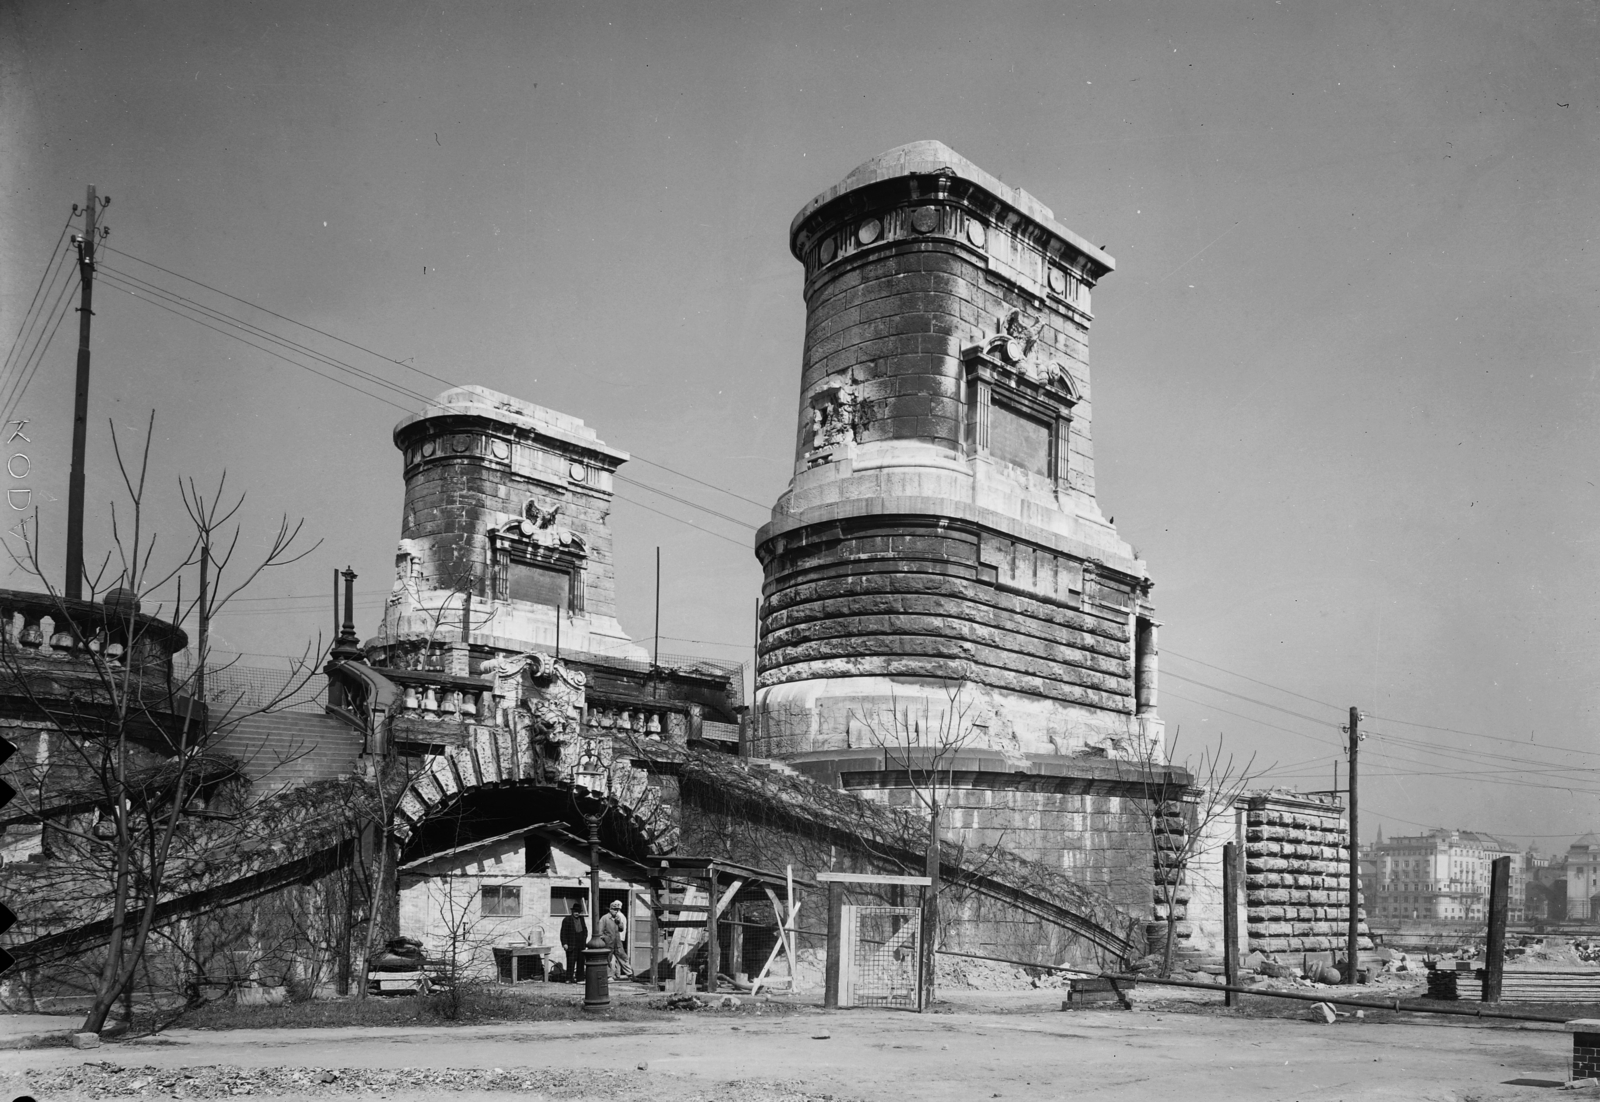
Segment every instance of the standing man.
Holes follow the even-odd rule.
[[[607,913],[601,921],[599,928],[600,937],[611,951],[611,975],[616,978],[625,978],[628,974],[626,941],[627,921],[623,913],[623,904],[619,901],[613,899]]]
[[[588,940],[588,933],[584,903],[580,899],[574,902],[571,912],[563,919],[560,930],[560,941],[566,957],[567,965],[567,983],[577,983],[583,974],[583,963],[582,954]]]

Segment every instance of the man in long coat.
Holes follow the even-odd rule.
[[[567,965],[567,983],[577,983],[583,975],[583,952],[589,937],[584,904],[581,899],[574,902],[571,912],[563,919],[560,930],[560,941],[566,957]]]

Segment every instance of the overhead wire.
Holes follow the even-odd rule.
[[[684,518],[675,516],[653,507],[621,493],[617,491],[616,496],[620,499],[647,510],[743,548],[748,549],[748,545],[744,542],[722,534],[694,523]]]
[[[347,381],[320,371],[271,349],[246,339],[238,334],[208,323],[152,297],[138,294],[114,283],[110,284],[139,301],[167,311],[209,330],[231,338],[276,358],[356,392],[406,412],[410,412],[410,408],[365,390]]]
[[[1288,695],[1327,707],[1342,710],[1342,706],[1332,704],[1260,679],[1202,661],[1164,647],[1162,651],[1163,655],[1172,656],[1249,681]],[[1382,715],[1363,713],[1370,720],[1392,723],[1501,742],[1524,747],[1530,745],[1517,739],[1410,721]],[[1600,752],[1538,743],[1539,748],[1558,752],[1600,757]],[[1235,696],[1230,690],[1217,689]],[[1168,670],[1171,676],[1183,677]]]
[[[41,294],[46,286],[53,281],[53,274],[67,253],[60,246],[72,224],[71,217],[64,223],[56,242],[52,245],[49,258],[21,322],[0,370],[0,380],[4,379],[4,374],[10,370],[17,350],[25,340],[24,335],[28,330]]]
[[[1400,770],[1395,772],[1366,772],[1368,779],[1396,779],[1427,776],[1459,778],[1468,783],[1490,783],[1504,786],[1600,795],[1600,789],[1590,788],[1581,783],[1564,784],[1532,779],[1572,775],[1572,767],[1545,760],[1496,755],[1469,747],[1447,746],[1416,742],[1400,736],[1386,735],[1388,739],[1434,756],[1434,760],[1423,760],[1384,750],[1380,745],[1368,745],[1366,755]],[[1325,721],[1168,670],[1168,675],[1269,709],[1320,724]],[[1512,764],[1485,770],[1419,770],[1407,767],[1437,765],[1439,757],[1458,759],[1468,764],[1492,765],[1496,760]],[[1313,736],[1178,694],[1168,690],[1168,694],[1266,727],[1309,738]],[[1263,771],[1279,780],[1314,779],[1317,773],[1287,773],[1284,767]],[[1337,706],[1253,678],[1245,679],[1333,709]],[[1565,753],[1591,753],[1560,748],[1547,747]],[[1221,672],[1242,676],[1220,667],[1211,666]],[[1471,736],[1475,733],[1451,730],[1455,733]],[[1498,739],[1521,746],[1516,740]]]
[[[55,302],[50,309],[56,319],[45,329],[40,329],[33,348],[14,379],[0,408],[0,425],[7,423],[20,404],[64,319],[70,305],[70,300],[67,296],[72,284],[70,273],[63,281]]]
[[[108,266],[101,269],[125,284],[132,284],[148,293],[157,295],[223,323],[240,328],[246,332],[313,358],[335,369],[348,372],[364,380],[389,389],[409,399],[427,401],[426,397],[419,392],[332,356],[247,321]]]
[[[269,315],[373,356],[379,359],[452,387],[461,386],[459,382],[382,353],[239,296],[188,275],[183,274],[109,245],[103,245],[105,249]],[[632,458],[702,486],[738,499],[765,510],[769,505],[684,472],[633,451]],[[411,389],[410,393],[426,404],[431,402],[433,397]]]
[[[119,249],[105,246],[110,250],[137,262],[199,286],[230,299],[333,340],[449,386],[459,385],[453,381],[401,360],[395,359],[364,346],[237,296],[194,278],[172,270]]]
[[[765,503],[751,499],[726,488],[710,483],[667,466],[635,452],[630,452],[631,458],[639,460],[647,464],[669,472],[705,487],[738,499],[753,505],[763,510],[771,509],[770,503]]]
[[[1161,652],[1163,656],[1170,656],[1230,675],[1312,703],[1342,711],[1341,706],[1329,703],[1262,680],[1197,659],[1163,646]]]
[[[613,474],[614,478],[620,481],[704,512],[752,531],[757,530],[758,526],[739,519],[660,489],[619,474]]]
[[[247,331],[252,331],[261,334],[262,338],[292,348],[300,354],[315,357],[318,361],[340,369],[357,372],[362,377],[382,384],[397,392],[425,403],[432,400],[425,395],[372,375],[345,363],[326,356],[298,343],[274,335],[260,327],[211,309],[186,297],[163,289],[125,273],[111,269],[110,276],[113,286],[150,304],[160,306],[189,320],[218,332],[224,332],[182,311],[186,309],[201,313],[205,316],[224,324],[245,327]],[[721,512],[699,504],[690,500],[627,477],[618,475],[619,480],[687,506],[707,513],[753,531],[756,526]],[[300,362],[239,336],[235,333],[223,333],[244,343],[320,376],[342,384],[356,391],[386,402],[391,405],[397,405],[380,396],[373,394],[342,380],[335,379]],[[708,529],[627,496],[619,493],[618,496],[627,501],[640,507],[687,525],[698,530],[743,547],[744,543]],[[149,295],[158,294],[167,299],[167,302],[158,301]],[[274,315],[292,321],[284,316],[260,307],[256,307]],[[141,283],[146,293],[142,295],[135,293]],[[231,295],[226,296],[253,306],[255,305]],[[351,342],[343,342],[367,351],[363,346],[356,345]],[[304,327],[320,333],[325,332],[309,326]],[[399,362],[380,355],[379,357],[394,362]],[[692,476],[683,476],[695,481]],[[213,290],[206,284],[199,284]],[[406,409],[401,405],[396,408]],[[228,293],[217,291],[223,295]],[[168,305],[174,302],[178,305]]]
[[[138,284],[112,269],[103,269],[101,278],[111,286],[141,301],[156,305],[308,371],[404,410],[411,409],[317,370],[245,338],[240,333],[255,336],[293,351],[366,382],[384,387],[404,397],[415,398],[415,393],[382,378],[252,325],[179,296]],[[240,332],[217,328],[193,316],[196,313]]]

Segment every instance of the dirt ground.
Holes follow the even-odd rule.
[[[1572,1037],[1558,1026],[1406,1016],[1394,1022],[1343,1018],[1331,1026],[1300,1019],[1242,1018],[1173,1003],[1145,1002],[1132,1011],[1060,1009],[1060,991],[951,992],[948,1012],[922,1014],[859,1010],[764,1016],[706,1011],[642,1022],[542,1022],[433,1028],[295,1029],[173,1032],[87,1051],[53,1048],[0,1052],[0,1098],[31,1091],[39,1098],[164,1098],[256,1095],[315,1098],[359,1095],[408,1102],[462,1091],[475,1102],[610,1099],[686,1102],[916,1099],[927,1102],[985,1099],[1181,1099],[1191,1102],[1365,1099],[1452,1102],[1548,1098],[1566,1080]],[[398,1068],[433,1069],[404,1076],[382,1074]],[[176,1070],[214,1068],[183,1081]],[[476,1069],[470,1079],[447,1069]],[[328,1069],[367,1069],[334,1076]]]

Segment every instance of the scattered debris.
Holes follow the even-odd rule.
[[[523,1094],[539,1098],[618,1098],[629,1102],[660,1097],[661,1084],[646,1075],[647,1063],[628,1070],[540,1067],[473,1068],[420,1068],[402,1067],[332,1068],[289,1066],[253,1067],[218,1065],[160,1068],[150,1066],[132,1067],[90,1061],[66,1067],[33,1070],[4,1076],[5,1098],[26,1092],[37,1097],[207,1099],[259,1096],[286,1099],[397,1096],[440,1097],[478,1091],[498,1092],[496,1096]],[[744,1080],[739,1083],[741,1102],[846,1102],[841,1096],[797,1090],[793,1085],[766,1080]]]

